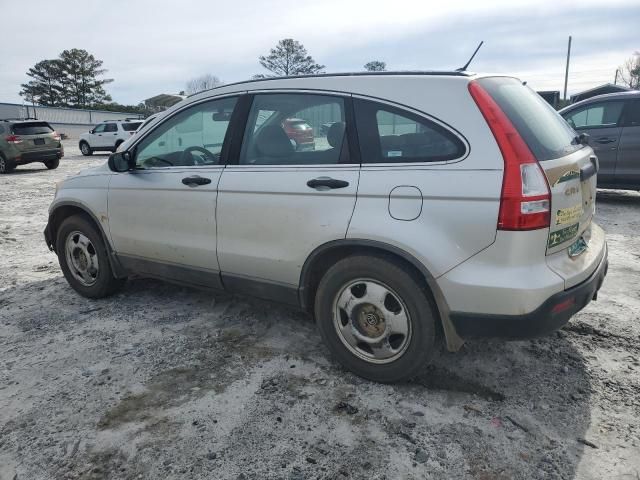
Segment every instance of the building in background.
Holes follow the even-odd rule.
[[[537,93],[555,109],[557,109],[560,105],[560,91],[538,91]]]
[[[96,110],[74,109],[69,108],[37,106],[8,103],[0,103],[0,119],[36,119],[46,121],[58,132],[72,139],[77,139],[81,133],[87,132],[97,124],[109,120],[124,120],[130,118],[143,118],[142,115],[127,113]]]
[[[158,112],[163,111],[179,102],[183,100],[186,96],[183,91],[178,94],[160,94],[145,100],[144,103],[146,107],[154,112]]]

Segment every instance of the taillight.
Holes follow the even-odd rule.
[[[15,135],[10,135],[5,138],[7,142],[7,143],[14,144],[18,144],[22,143],[22,139],[19,136]]]
[[[530,230],[548,228],[550,224],[550,190],[545,176],[535,158],[517,130],[499,106],[482,86],[476,82],[470,82],[468,87],[471,95],[487,122],[494,136],[502,154],[504,162],[504,172],[498,221],[498,230]]]
[[[52,131],[53,138],[54,140],[59,141],[61,140],[61,135],[55,131],[53,133]]]

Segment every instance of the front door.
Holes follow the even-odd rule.
[[[219,264],[216,257],[216,220],[215,213],[218,183],[224,166],[222,159],[224,142],[237,97],[228,97],[196,104],[168,118],[149,133],[130,150],[136,161],[136,169],[132,172],[113,174],[109,188],[108,208],[111,240],[118,257],[130,270],[204,286],[219,287]]]
[[[590,103],[569,113],[566,118],[570,125],[578,132],[587,132],[590,137],[590,144],[598,158],[599,165],[598,178],[598,185],[612,187],[615,183],[615,175],[619,144],[622,128],[620,124],[620,120],[624,105],[624,101],[620,100],[605,101]]]
[[[106,136],[105,130],[106,124],[99,124],[90,132],[90,136],[89,141],[91,148],[101,148],[105,146],[105,134]]]
[[[619,148],[616,170],[616,183],[621,186],[636,189],[640,189],[640,98],[627,103],[624,115],[622,132],[620,137]]]
[[[349,119],[350,97],[319,94],[282,93],[258,93],[253,98],[240,151],[235,151],[220,180],[217,214],[218,222],[218,256],[225,289],[296,303],[301,267],[310,253],[319,246],[330,241],[345,238],[355,203],[359,176],[359,165],[349,149],[353,126]]]

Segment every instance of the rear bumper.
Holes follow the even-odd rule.
[[[520,315],[501,315],[477,314],[462,312],[451,312],[450,317],[459,336],[463,338],[493,337],[504,338],[529,338],[548,334],[564,326],[574,314],[583,309],[591,300],[595,299],[608,271],[608,260],[605,243],[605,253],[599,265],[589,278],[576,286],[553,295],[534,311]]]
[[[58,159],[62,158],[64,154],[62,148],[56,148],[58,149],[45,150],[26,152],[22,152],[15,160],[17,165],[25,164],[35,162],[39,162]]]

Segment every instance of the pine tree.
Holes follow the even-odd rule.
[[[269,55],[259,57],[260,64],[276,76],[289,76],[308,75],[322,72],[325,66],[316,63],[314,59],[308,54],[304,46],[299,42],[292,39],[284,39],[279,41],[275,48],[271,49]],[[261,78],[259,75],[255,77]]]

